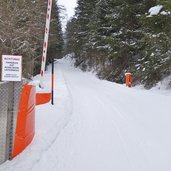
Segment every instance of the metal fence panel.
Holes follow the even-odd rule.
[[[4,162],[6,159],[6,141],[7,125],[7,119],[8,103],[8,84],[6,83],[0,83],[0,164]]]
[[[12,153],[13,149],[15,132],[18,113],[18,108],[21,92],[22,87],[22,83],[20,82],[12,82],[8,83],[0,83],[0,164],[7,160],[12,158]]]

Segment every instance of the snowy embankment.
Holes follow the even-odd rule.
[[[170,11],[167,11],[161,10],[165,7],[161,5],[156,5],[158,6],[151,7],[148,12],[149,13],[148,17],[153,16],[160,14],[165,15],[170,15],[171,14]]]
[[[44,171],[109,171],[171,171],[171,137],[170,133],[171,129],[171,93],[169,90],[167,96],[149,91],[132,89],[106,81],[99,80],[90,73],[84,73],[70,65],[70,60],[63,59],[56,62],[55,95],[55,106],[49,104],[37,107],[36,116],[36,136],[30,147],[12,161],[6,163],[0,167],[0,171],[20,171],[31,170],[35,171],[39,170]],[[48,79],[50,79],[49,72],[46,76],[48,85]]]

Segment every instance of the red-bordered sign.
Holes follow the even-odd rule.
[[[22,56],[5,55],[4,55],[2,57],[2,78],[1,76],[2,81],[21,81],[22,79]]]

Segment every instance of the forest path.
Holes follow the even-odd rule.
[[[49,104],[37,107],[36,112],[36,135],[32,144],[20,155],[13,160],[0,166],[0,171],[38,171],[36,170],[46,171],[101,171],[171,171],[171,138],[170,134],[171,126],[171,104],[171,95],[163,95],[149,91],[126,88],[125,86],[102,80],[97,79],[92,73],[85,73],[73,67],[71,60],[64,58],[56,62],[55,67],[55,106]],[[50,86],[50,80],[51,76],[50,69],[46,74],[45,82],[46,86]],[[40,75],[34,79],[39,79]]]

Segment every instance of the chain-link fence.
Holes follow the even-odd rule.
[[[18,110],[18,108],[21,92],[22,87],[22,83],[20,82],[13,82],[5,83],[7,82],[1,83],[0,81],[0,164],[1,164],[7,160],[11,159],[12,158],[12,154],[14,143],[14,138],[16,126]]]

